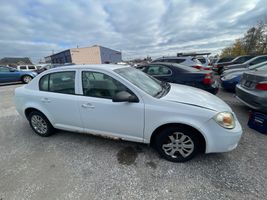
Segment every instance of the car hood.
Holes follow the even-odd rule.
[[[223,111],[232,111],[231,109],[226,103],[216,96],[209,93],[203,90],[188,86],[177,84],[170,84],[171,88],[167,95],[161,98],[162,100],[174,102],[200,107],[202,108],[220,112]]]

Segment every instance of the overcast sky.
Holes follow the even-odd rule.
[[[213,52],[217,52],[224,47],[232,43],[234,39],[240,37],[248,28],[262,18],[267,12],[267,0],[176,0],[172,1],[166,0],[104,0],[100,1],[96,0],[25,0],[0,0],[0,22],[1,26],[0,37],[0,57],[15,56],[25,56],[30,57],[33,61],[37,61],[45,56],[50,55],[52,51],[57,52],[68,48],[89,46],[97,44],[122,51],[124,59],[149,56],[155,57],[163,55],[173,55],[178,52],[207,50]]]

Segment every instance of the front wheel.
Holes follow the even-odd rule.
[[[33,111],[29,116],[29,121],[30,125],[37,135],[44,137],[47,137],[53,134],[54,133],[54,129],[50,122],[49,121],[46,117],[45,115],[38,111]]]
[[[22,77],[22,82],[26,84],[30,82],[32,79],[32,77],[28,75],[26,75]]]
[[[161,156],[167,160],[171,161],[172,162],[184,162],[189,160],[193,158],[198,152],[200,148],[200,144],[197,133],[194,131],[190,129],[183,127],[168,127],[162,131],[158,134],[155,140],[155,145],[156,149]]]

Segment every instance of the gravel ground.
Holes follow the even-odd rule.
[[[158,199],[236,199],[267,199],[267,136],[252,130],[246,126],[248,118],[248,109],[236,100],[232,94],[222,91],[217,95],[230,105],[236,113],[244,129],[244,134],[237,149],[229,153],[202,155],[186,163],[172,163],[159,158],[156,152],[146,145],[122,141],[115,141],[93,136],[62,131],[48,138],[43,138],[34,134],[27,122],[19,116],[15,110],[13,100],[13,90],[20,85],[0,86],[0,200],[47,199]]]

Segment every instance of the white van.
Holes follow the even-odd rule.
[[[37,66],[33,65],[21,65],[17,66],[17,69],[21,71],[32,71],[37,70]]]

